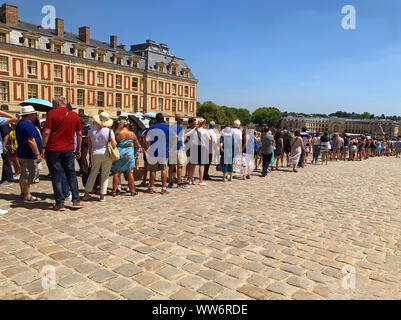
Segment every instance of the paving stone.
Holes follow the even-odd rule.
[[[326,283],[331,281],[331,278],[327,276],[326,276],[319,272],[311,271],[312,272],[307,272],[306,276],[311,280],[312,280],[319,283]]]
[[[144,300],[149,298],[153,295],[154,295],[151,291],[145,288],[141,287],[134,287],[134,288],[127,290],[120,294],[125,298],[131,300]]]
[[[197,273],[197,275],[202,277],[208,280],[213,280],[217,279],[217,277],[221,276],[221,273],[218,272],[214,270],[209,270],[210,269],[206,270],[202,270]]]
[[[219,294],[220,292],[224,290],[224,289],[225,288],[220,285],[212,282],[208,282],[204,284],[197,290],[200,293],[210,297],[213,298]]]
[[[186,258],[191,261],[196,263],[201,264],[207,260],[208,260],[208,258],[204,256],[200,255],[187,255]]]
[[[84,274],[88,274],[91,273],[96,270],[99,270],[101,267],[95,264],[91,263],[84,263],[77,265],[73,268],[80,273]]]
[[[168,297],[172,300],[197,300],[197,293],[189,289],[181,289]]]
[[[206,281],[201,277],[194,275],[190,275],[180,279],[177,283],[181,286],[182,286],[186,288],[191,288],[196,290],[203,285]]]
[[[30,271],[26,272],[20,273],[13,277],[12,279],[16,284],[21,286],[24,285],[28,284],[40,278],[41,278],[40,274],[36,272],[31,272]]]
[[[243,281],[230,276],[224,275],[215,280],[215,282],[223,286],[234,290],[239,287],[240,287],[243,282]]]
[[[175,280],[184,274],[183,273],[183,272],[175,268],[168,266],[167,267],[157,270],[156,273],[161,276],[167,279],[168,280]]]
[[[229,290],[225,290],[219,294],[213,299],[218,300],[234,301],[239,300],[248,300],[249,298],[247,296],[235,291]]]
[[[76,297],[81,299],[85,297],[86,297],[92,293],[93,293],[98,290],[97,289],[96,285],[90,282],[86,282],[78,284],[70,289],[71,295],[74,297]]]
[[[261,287],[265,288],[269,282],[269,279],[263,276],[257,274],[253,274],[252,276],[247,279],[247,282],[252,285],[257,287]]]
[[[291,285],[297,287],[304,289],[310,290],[312,289],[314,285],[313,281],[300,277],[294,276],[292,276],[288,278],[286,282]]]
[[[296,292],[292,295],[292,299],[297,300],[321,300],[322,298],[318,295],[305,291],[301,290]]]
[[[220,260],[213,259],[204,264],[205,267],[208,268],[216,270],[222,272],[224,272],[228,270],[233,268],[233,264],[232,266],[231,264],[219,261]]]
[[[60,261],[68,259],[76,256],[76,254],[68,251],[60,251],[62,252],[58,252],[51,254],[50,255],[51,258],[57,261]]]
[[[280,281],[281,280],[285,279],[290,276],[290,274],[286,272],[279,270],[269,270],[263,274],[268,278]]]
[[[104,270],[98,270],[87,277],[94,281],[100,283],[102,283],[113,278],[117,277],[117,275],[113,273],[103,269]]]
[[[164,262],[174,267],[179,268],[186,264],[187,262],[187,261],[179,257],[171,257],[165,260],[164,261]]]
[[[86,281],[85,280],[85,278],[80,275],[75,273],[62,278],[63,279],[58,280],[57,283],[58,284],[63,287],[66,288],[72,287],[73,286],[78,283]]]
[[[98,291],[97,291],[89,295],[86,299],[89,300],[116,300],[118,297],[109,292],[102,290]]]
[[[153,284],[150,288],[154,291],[161,295],[169,295],[181,288],[177,285],[173,283],[168,281],[163,280]]]
[[[231,270],[230,270],[226,272],[226,274],[239,279],[245,279],[250,276],[251,272],[247,270],[245,270],[241,268],[236,268]]]
[[[237,289],[238,292],[243,294],[253,299],[260,300],[264,300],[268,299],[271,295],[271,293],[264,289],[260,288],[250,285],[245,285],[240,288]]]
[[[268,286],[267,289],[267,290],[272,292],[275,293],[280,294],[287,297],[291,297],[291,295],[298,289],[285,283],[279,282],[274,282]]]
[[[117,293],[123,292],[133,286],[133,282],[132,282],[125,278],[119,277],[120,278],[115,278],[111,280],[107,283],[106,282],[105,287]]]
[[[142,272],[142,273],[135,275],[132,279],[144,286],[148,286],[151,284],[160,280],[160,277],[152,273],[148,272]]]
[[[306,271],[306,270],[300,267],[292,265],[284,264],[283,264],[280,269],[287,272],[292,273],[299,276],[303,275]]]
[[[131,277],[137,274],[142,272],[142,268],[140,268],[137,266],[133,264],[124,264],[124,265],[117,267],[119,268],[113,269],[113,271],[126,277]]]

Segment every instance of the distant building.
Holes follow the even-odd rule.
[[[196,116],[197,81],[184,60],[172,55],[167,45],[149,40],[145,43],[132,45],[127,50],[125,45],[117,45],[117,36],[110,36],[110,43],[95,40],[90,37],[90,28],[86,26],[79,28],[78,34],[64,32],[64,20],[56,19],[54,30],[41,28],[41,26],[19,20],[17,7],[4,3],[0,9],[0,104],[9,106],[10,112],[19,110],[19,103],[33,97],[51,101],[52,97],[59,95],[65,96],[71,104],[82,112],[95,115],[100,110],[108,111],[114,118],[122,112],[162,112],[166,117],[173,116],[178,113],[184,116]]]
[[[322,132],[327,131],[331,133],[337,132],[342,133],[342,132],[356,134],[369,134],[377,137],[390,136],[396,136],[401,135],[401,123],[396,121],[389,120],[369,119],[363,120],[343,118],[333,117],[324,118],[316,117],[303,117],[287,116],[282,119],[281,124],[282,128],[286,127],[292,130],[299,129],[306,127],[308,131]]]

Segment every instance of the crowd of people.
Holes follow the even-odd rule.
[[[54,198],[53,209],[61,211],[65,209],[65,200],[71,200],[73,209],[79,209],[85,206],[83,202],[91,199],[93,193],[97,193],[101,202],[105,201],[108,193],[109,180],[112,176],[112,186],[110,194],[113,198],[123,190],[122,177],[127,181],[129,195],[134,196],[138,195],[135,185],[135,176],[143,181],[137,187],[146,187],[146,192],[152,195],[155,191],[156,173],[160,171],[161,179],[161,194],[168,194],[175,185],[179,188],[184,188],[190,185],[206,186],[208,180],[212,180],[209,170],[211,165],[216,165],[216,170],[222,173],[222,182],[232,182],[235,174],[241,180],[246,180],[260,170],[261,177],[266,177],[270,171],[288,167],[294,172],[306,166],[311,155],[311,165],[326,164],[330,161],[361,161],[370,157],[385,156],[395,156],[399,159],[401,152],[401,139],[377,139],[361,135],[351,137],[346,134],[309,134],[306,129],[290,131],[286,128],[273,130],[266,127],[260,132],[250,128],[242,128],[239,120],[234,121],[233,126],[224,126],[218,131],[214,122],[198,121],[194,118],[190,118],[186,129],[182,129],[183,117],[176,114],[174,125],[167,125],[162,114],[158,113],[155,118],[150,121],[149,128],[143,130],[137,122],[126,119],[113,121],[106,111],[94,116],[91,125],[85,116],[76,114],[63,96],[53,98],[53,108],[48,114],[42,127],[39,123],[36,110],[31,106],[21,107],[20,119],[0,110],[0,128],[2,136],[0,147],[3,186],[9,185],[13,180],[19,180],[21,199],[27,202],[44,201],[31,193],[31,185],[38,181],[41,163],[46,163],[52,183]],[[77,176],[81,176],[85,192],[80,198]],[[75,168],[75,159],[79,165],[79,173]],[[7,210],[0,210],[0,214],[5,214]],[[141,161],[144,165],[138,170]],[[197,179],[195,172],[198,166]]]

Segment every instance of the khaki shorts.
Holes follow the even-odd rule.
[[[176,165],[179,167],[183,167],[187,162],[187,157],[185,151],[181,149],[182,150],[178,150],[171,152],[169,152],[169,165]]]
[[[161,163],[157,162],[153,164],[149,163],[148,162],[147,169],[149,171],[154,171],[152,172],[168,170],[168,166],[167,161],[165,163]]]
[[[20,180],[27,181],[31,184],[34,181],[36,174],[37,169],[37,165],[36,160],[32,159],[19,159],[19,161],[21,169],[21,173]]]

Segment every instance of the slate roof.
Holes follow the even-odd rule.
[[[119,53],[124,55],[123,65],[128,66],[128,58],[134,55],[141,57],[138,68],[149,72],[158,73],[156,66],[156,62],[163,62],[167,65],[174,59],[178,66],[178,78],[182,79],[182,69],[187,68],[188,67],[184,59],[172,56],[169,49],[158,44],[146,43],[131,45],[129,50],[125,50],[119,47],[115,48],[112,48],[109,43],[90,38],[89,43],[86,43],[79,39],[79,36],[73,33],[65,32],[62,38],[65,42],[64,47],[64,55],[73,55],[72,46],[74,44],[83,44],[88,48],[85,59],[94,60],[94,49],[101,48],[107,51],[106,56],[106,63],[111,63],[112,59],[113,53]],[[57,37],[56,33],[54,29],[45,29],[40,25],[35,24],[28,22],[19,20],[19,25],[7,25],[1,22],[0,25],[4,25],[15,31],[24,32],[33,32],[46,39],[42,39],[39,43],[39,49],[45,51],[49,51],[49,46],[47,38]],[[10,39],[13,44],[22,44],[18,36],[10,33]],[[192,72],[190,71],[188,79],[197,81]],[[159,74],[166,74],[165,72]]]

